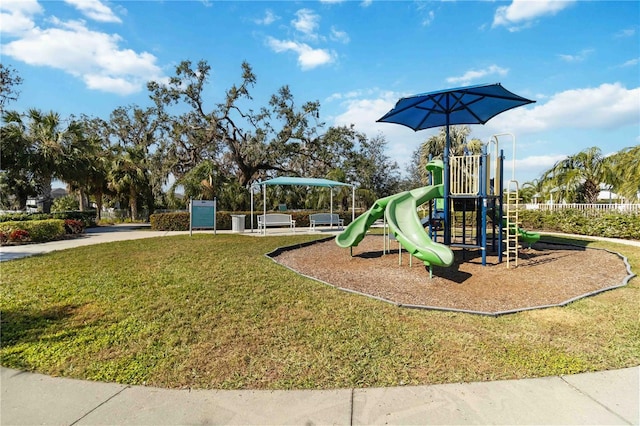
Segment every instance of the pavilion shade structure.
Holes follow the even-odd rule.
[[[344,186],[348,186],[352,187],[352,220],[355,220],[355,189],[354,185],[342,182],[319,178],[292,177],[283,176],[264,181],[255,183],[251,187],[261,186],[263,194],[263,214],[266,215],[266,185],[297,186],[309,186],[326,187],[330,188],[331,194],[330,201],[330,213],[333,214],[333,187]],[[253,189],[251,192],[251,227],[253,231]]]

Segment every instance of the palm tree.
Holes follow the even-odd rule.
[[[525,182],[520,189],[520,196],[524,203],[530,203],[541,196],[543,191],[542,186],[542,181],[538,179],[534,179],[531,181]]]
[[[82,199],[82,192],[84,192],[96,202],[97,220],[101,219],[101,213],[103,205],[104,196],[111,192],[108,187],[109,181],[109,170],[115,158],[113,149],[110,145],[108,123],[99,118],[93,118],[83,115],[81,118],[85,134],[86,144],[86,148],[84,151],[84,157],[83,168],[76,181],[73,181],[73,185],[78,189]]]
[[[36,109],[29,109],[25,117],[15,112],[9,112],[4,115],[4,119],[7,124],[3,129],[3,149],[6,144],[13,145],[11,151],[16,152],[21,149],[21,159],[17,161],[26,167],[25,173],[31,173],[43,203],[43,211],[49,214],[51,206],[51,183],[54,178],[63,178],[78,154],[76,147],[78,141],[83,139],[82,128],[77,122],[73,121],[64,128],[59,114],[52,111],[46,114]]]
[[[0,129],[0,183],[0,204],[2,208],[23,210],[26,206],[27,198],[38,194],[33,177],[33,172],[29,165],[29,144],[25,137],[25,131],[20,114],[14,111],[9,111],[2,114],[3,121],[8,124]]]
[[[422,182],[426,184],[428,174],[426,170],[426,166],[430,159],[443,158],[446,139],[446,128],[442,127],[437,135],[431,137],[421,144],[418,150],[418,169]],[[450,126],[450,155],[455,156],[467,154],[478,154],[482,152],[482,143],[479,139],[475,139],[468,140],[468,137],[471,132],[470,126]]]
[[[312,187],[306,194],[306,201],[305,206],[318,210],[325,208],[330,205],[332,197],[334,209],[339,206],[344,211],[348,211],[350,207],[351,193],[351,187],[347,186],[337,186],[336,188],[320,187]],[[324,178],[338,182],[346,182],[346,173],[341,168],[334,168],[327,173]]]
[[[613,189],[618,195],[622,196],[631,201],[638,201],[640,190],[640,145],[626,148],[613,155],[608,158],[613,177],[612,182]]]
[[[211,160],[204,160],[186,173],[175,182],[170,189],[170,195],[175,198],[175,192],[178,186],[183,186],[185,197],[190,198],[204,200],[213,200],[217,195],[216,189],[222,185],[218,180],[219,174],[218,168]]]
[[[109,192],[109,185],[110,167],[113,162],[113,159],[109,152],[104,151],[95,158],[87,172],[86,180],[87,188],[87,193],[95,199],[97,214],[97,219],[101,220],[101,213],[103,205],[103,196]]]
[[[591,147],[556,163],[551,169],[544,173],[541,179],[544,186],[553,188],[559,200],[562,199],[568,202],[577,202],[596,203],[600,190],[600,183],[610,183],[612,179],[612,174],[608,159],[602,155],[601,150],[597,147]]]
[[[138,211],[137,198],[140,193],[148,184],[148,178],[146,170],[143,165],[144,161],[144,150],[140,147],[126,147],[121,152],[116,154],[110,169],[108,181],[108,188],[120,195],[128,198],[131,216],[132,220],[137,220],[138,216]]]

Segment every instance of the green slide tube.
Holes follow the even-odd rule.
[[[366,234],[367,231],[376,220],[381,219],[384,215],[386,207],[389,201],[399,195],[393,195],[377,200],[369,210],[355,219],[342,233],[337,235],[335,240],[337,245],[343,248],[353,247],[358,245],[362,240]]]
[[[401,245],[412,255],[421,260],[428,266],[434,265],[439,266],[450,266],[453,262],[453,252],[446,246],[432,241],[424,229],[417,214],[417,207],[422,204],[434,198],[442,197],[443,185],[432,185],[404,192],[377,200],[369,211],[360,216],[345,229],[341,234],[337,235],[335,240],[337,245],[344,248],[356,246],[361,242],[370,226],[377,220],[381,218],[386,214],[390,229],[394,234]]]
[[[388,203],[386,209],[386,216],[391,231],[402,246],[412,255],[422,261],[427,266],[451,266],[454,260],[454,255],[449,247],[432,241],[421,223],[417,213],[417,208],[424,203],[434,198],[439,198],[443,196],[443,185],[434,185],[419,188],[400,194]]]
[[[530,246],[540,240],[540,234],[528,231],[525,230],[514,225],[510,225],[512,230],[514,226],[519,239]],[[502,224],[505,229],[507,225],[506,218],[502,218]]]

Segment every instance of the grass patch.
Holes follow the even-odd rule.
[[[175,388],[270,389],[319,389],[476,381],[557,375],[640,365],[640,296],[637,277],[623,288],[578,301],[566,307],[524,312],[496,318],[444,312],[408,310],[334,289],[298,275],[263,256],[277,247],[313,240],[312,236],[258,238],[228,234],[155,238],[96,245],[3,263],[0,279],[1,343],[2,366],[68,377]],[[627,256],[635,272],[640,265],[640,248],[600,242],[582,242],[591,246],[613,249]]]

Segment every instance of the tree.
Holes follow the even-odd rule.
[[[402,183],[403,189],[406,190],[416,188],[427,183],[426,178],[426,170],[423,171],[424,167],[421,170],[421,162],[420,158],[421,154],[421,148],[420,146],[413,151],[411,159],[409,163],[407,172],[407,176]]]
[[[250,107],[251,98],[250,90],[256,83],[256,77],[248,63],[242,62],[242,81],[225,92],[224,100],[211,109],[207,109],[203,95],[209,78],[210,68],[206,61],[200,61],[195,68],[190,61],[183,61],[176,69],[176,75],[171,77],[168,84],[149,82],[148,88],[161,116],[166,117],[169,143],[166,148],[167,157],[173,165],[171,171],[178,179],[202,161],[211,159],[223,171],[236,177],[238,184],[246,188],[256,181],[278,173],[295,175],[311,173],[322,176],[335,165],[335,158],[343,151],[342,146],[349,147],[349,130],[344,128],[321,135],[318,130],[325,124],[318,122],[320,102],[306,102],[298,107],[288,86],[283,86],[271,97],[267,106],[257,109]],[[170,109],[180,102],[189,107],[189,112],[171,116]]]
[[[607,158],[612,177],[612,188],[618,195],[622,196],[631,201],[638,201],[640,190],[640,145],[626,148]]]
[[[427,163],[433,158],[443,159],[446,137],[446,128],[442,127],[437,135],[432,136],[422,143],[418,149],[419,152],[412,157],[415,163],[416,157],[419,162],[414,170],[419,172],[422,183],[426,183],[428,174],[426,168]],[[479,139],[475,139],[468,140],[471,130],[469,126],[450,126],[450,156],[457,156],[467,154],[478,154],[482,152],[482,143]]]
[[[108,123],[99,118],[91,118],[83,115],[82,122],[89,152],[85,152],[86,160],[86,167],[81,170],[77,179],[70,179],[73,186],[80,188],[93,198],[96,204],[97,216],[98,221],[100,219],[104,200],[104,196],[110,193],[108,185],[109,181],[109,171],[114,159],[114,153],[109,141],[109,128]]]
[[[138,196],[148,184],[148,178],[146,170],[142,165],[144,162],[144,150],[139,146],[128,146],[126,147],[121,147],[115,156],[110,168],[108,183],[109,188],[118,194],[127,198],[130,210],[132,220],[138,220]]]
[[[385,155],[386,141],[383,135],[378,135],[369,140],[365,138],[360,141],[359,150],[355,162],[355,175],[352,180],[358,182],[361,189],[367,189],[371,191],[379,198],[394,194],[399,190],[400,174],[397,162],[391,161],[389,157]]]
[[[526,182],[519,188],[519,194],[522,199],[523,203],[530,203],[543,194],[543,180],[534,179],[531,181]]]
[[[321,187],[311,187],[307,194],[307,208],[316,209],[323,209],[330,205],[331,201],[331,197],[333,198],[334,208],[340,207],[343,211],[347,211],[351,206],[352,190],[350,186],[338,186],[333,188]],[[334,168],[328,172],[324,178],[338,182],[346,182],[346,173],[341,168]]]
[[[107,126],[107,135],[116,153],[116,159],[111,164],[119,167],[123,166],[127,171],[134,171],[126,161],[136,161],[134,174],[144,175],[144,179],[132,179],[133,186],[126,186],[127,190],[135,189],[143,200],[149,211],[153,211],[155,198],[161,196],[163,186],[167,180],[168,171],[163,164],[163,157],[161,144],[163,131],[157,110],[153,108],[143,109],[135,105],[116,108],[111,114]],[[130,204],[133,216],[135,207],[137,218],[137,206]],[[121,187],[111,182],[112,189]],[[131,204],[131,193],[128,197]]]
[[[29,142],[25,136],[26,130],[23,124],[21,115],[15,111],[8,111],[3,114],[3,120],[6,124],[1,128],[0,141],[0,162],[2,169],[0,173],[0,201],[3,208],[24,210],[26,206],[27,198],[38,195],[33,171],[30,167],[29,148]]]
[[[4,112],[6,106],[9,102],[16,101],[19,95],[19,91],[16,90],[16,86],[22,84],[22,79],[18,74],[16,70],[9,66],[6,66],[0,63],[0,114]]]
[[[608,160],[604,157],[598,147],[591,147],[556,163],[551,169],[544,173],[542,177],[543,185],[547,187],[552,187],[559,200],[564,200],[568,202],[577,202],[596,203],[600,190],[600,184],[612,182],[613,176]]]
[[[2,149],[8,152],[3,152],[3,166],[10,170],[10,175],[20,176],[27,181],[32,180],[43,203],[43,211],[49,214],[51,205],[51,184],[54,177],[63,179],[70,166],[75,160],[78,153],[77,146],[83,137],[81,124],[72,120],[65,128],[59,114],[52,111],[45,114],[36,109],[29,109],[25,117],[15,112],[9,112],[4,115],[4,120],[7,124],[3,128]]]

